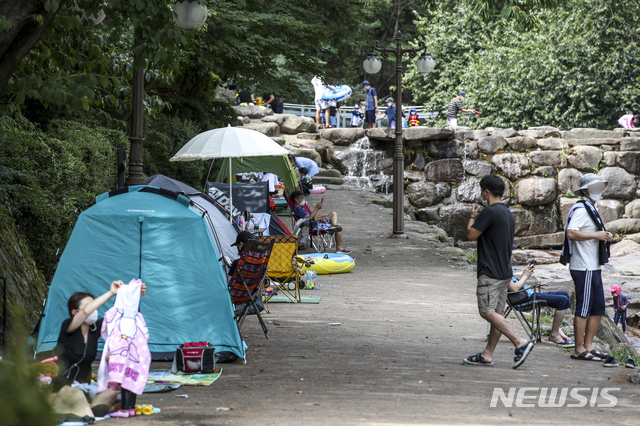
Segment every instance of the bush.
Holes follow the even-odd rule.
[[[97,126],[62,120],[53,120],[46,133],[25,122],[3,116],[0,122],[0,201],[10,212],[20,231],[25,237],[30,251],[39,269],[46,275],[56,249],[67,237],[76,218],[75,209],[93,200],[96,195],[114,189],[117,183],[116,156],[117,144],[123,143],[128,147],[128,139],[122,132]]]

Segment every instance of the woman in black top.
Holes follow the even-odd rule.
[[[116,295],[119,287],[125,284],[119,280],[111,283],[110,290],[101,296],[95,299],[91,294],[83,292],[74,293],[68,300],[68,309],[70,316],[62,322],[58,343],[58,348],[60,352],[61,372],[56,381],[56,387],[59,388],[65,385],[71,385],[74,381],[91,384],[91,364],[95,360],[103,319],[98,319],[98,309],[112,297]],[[92,401],[92,408],[101,408],[93,410],[96,416],[102,416],[108,413],[117,396],[117,390],[107,389],[96,396]],[[142,284],[142,296],[146,291],[146,285]]]

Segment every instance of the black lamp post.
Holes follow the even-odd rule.
[[[378,41],[375,41],[372,47],[373,52],[369,54],[362,64],[367,74],[375,74],[380,71],[382,64],[375,51],[381,52],[382,58],[387,58],[390,52],[395,55],[396,63],[396,123],[393,162],[393,232],[390,238],[406,238],[404,231],[404,213],[403,209],[404,199],[404,188],[403,183],[404,161],[402,131],[402,58],[405,53],[412,59],[420,51],[424,51],[417,61],[418,70],[423,73],[430,73],[435,68],[435,62],[427,52],[425,42],[418,41],[419,48],[402,49],[402,33],[398,31],[395,38],[396,46],[392,48],[381,47]]]
[[[132,104],[132,121],[130,139],[129,171],[125,184],[127,186],[144,184],[143,171],[143,118],[144,106],[143,102],[144,80],[144,67],[139,67],[134,70],[133,79]],[[188,30],[194,30],[204,25],[207,17],[207,8],[199,3],[195,0],[176,0],[174,7],[174,12],[176,24],[182,28]],[[141,37],[138,30],[136,31],[135,38],[135,46],[141,44]],[[138,61],[139,57],[135,55],[134,62]]]

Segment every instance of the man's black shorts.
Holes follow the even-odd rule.
[[[375,110],[368,110],[366,111],[365,112],[365,122],[375,124],[376,120],[376,117]]]

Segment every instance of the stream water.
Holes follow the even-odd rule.
[[[344,176],[345,184],[367,189],[374,190],[375,186],[374,182],[378,181],[384,177],[381,169],[385,155],[383,151],[378,151],[371,148],[369,138],[365,136],[355,142],[350,146],[339,154],[339,158],[348,171]]]

